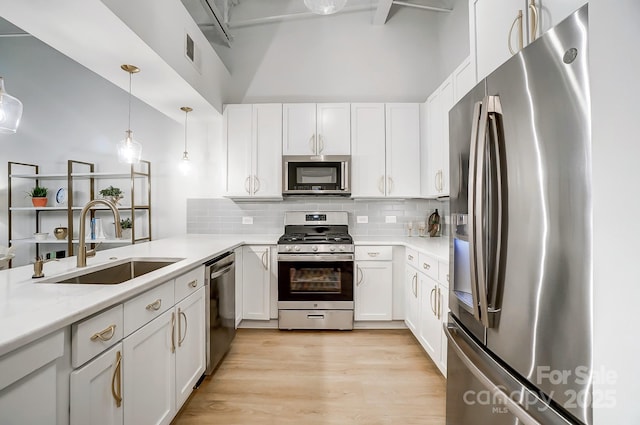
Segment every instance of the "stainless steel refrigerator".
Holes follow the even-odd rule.
[[[450,315],[446,331],[448,342],[447,425],[558,424],[592,424],[592,256],[590,104],[587,37],[588,9],[584,6],[510,59],[481,82],[450,111],[451,262]]]

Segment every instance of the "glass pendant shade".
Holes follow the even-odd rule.
[[[345,5],[347,0],[304,0],[306,7],[312,12],[316,14],[323,15],[328,15],[333,14],[341,10]]]
[[[133,139],[131,130],[126,130],[126,138],[118,143],[118,158],[120,163],[134,164],[139,162],[141,160],[142,150],[142,145],[138,142]]]
[[[4,133],[11,134],[16,133],[22,115],[23,107],[22,102],[16,98],[10,95],[5,91],[3,78],[0,76],[0,133]]]

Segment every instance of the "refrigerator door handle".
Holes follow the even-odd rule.
[[[524,425],[543,425],[534,418],[520,405],[516,402],[504,391],[480,370],[467,355],[461,345],[458,343],[457,330],[456,325],[444,325],[444,331],[449,343],[449,349],[454,351],[464,365],[485,388],[491,392],[492,396],[492,400],[498,401],[506,406],[510,413],[517,417],[520,422]]]
[[[479,122],[482,109],[482,102],[475,102],[472,120],[469,165],[468,188],[468,225],[469,229],[468,234],[469,247],[470,247],[469,253],[470,275],[473,309],[473,314],[476,320],[481,321],[479,307],[479,303],[477,279],[477,263],[476,252],[474,248],[476,237],[475,238],[476,204],[476,185],[475,185],[477,170],[477,150],[479,126]]]

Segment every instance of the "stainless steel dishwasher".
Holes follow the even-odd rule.
[[[205,286],[207,294],[206,298],[207,336],[207,363],[206,374],[211,375],[229,349],[235,334],[235,256],[233,252],[228,252],[205,263]]]

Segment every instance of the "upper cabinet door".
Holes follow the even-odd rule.
[[[587,3],[587,0],[536,0],[539,18],[538,25],[538,36],[545,32],[556,25],[563,20],[569,15]]]
[[[526,45],[528,41],[527,18],[527,0],[475,0],[471,2],[470,19],[472,39],[475,38],[475,45],[472,44],[471,52],[476,51],[477,79],[481,80],[512,56],[509,47],[516,53],[519,49],[520,44]],[[520,13],[522,14],[522,20],[516,21]]]
[[[252,180],[253,195],[257,197],[282,197],[282,104],[255,104],[253,108],[253,135],[255,152],[253,156],[254,175]]]
[[[386,175],[387,196],[402,198],[412,198],[421,196],[420,191],[421,184],[420,179],[420,117],[419,103],[395,103],[386,105]]]
[[[453,104],[455,104],[476,85],[473,65],[470,57],[467,57],[454,71],[452,75],[454,95]]]
[[[380,103],[351,104],[351,131],[352,197],[365,197],[372,198],[385,196],[386,177],[385,168],[385,105]]]
[[[223,135],[226,145],[226,152],[227,156],[226,161],[227,167],[226,196],[251,196],[251,188],[252,166],[251,162],[252,154],[252,105],[226,105],[224,111],[224,118]]]
[[[346,103],[339,103],[337,104],[317,104],[316,115],[316,130],[317,146],[316,155],[350,155],[350,104]]]
[[[283,140],[282,155],[316,155],[317,151],[318,141],[316,135],[316,104],[283,104],[283,117],[282,121],[283,129]]]

